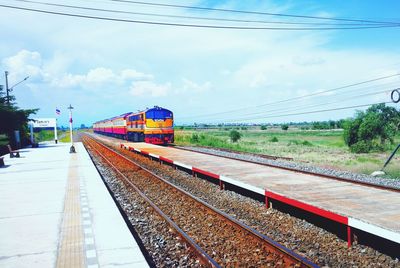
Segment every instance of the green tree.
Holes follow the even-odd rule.
[[[14,102],[16,97],[10,95],[10,104],[7,103],[7,98],[3,88],[0,86],[0,134],[5,134],[8,138],[12,145],[12,146],[16,146],[13,134],[15,130],[20,130],[21,140],[24,145],[28,140],[28,129],[27,124],[29,119],[28,118],[30,115],[36,113],[39,109],[30,109],[24,110],[17,107]]]
[[[263,125],[261,126],[261,130],[267,130],[267,126]]]
[[[399,127],[400,119],[400,112],[393,107],[389,107],[384,104],[378,104],[372,106],[365,111],[367,112],[357,112],[356,117],[353,119],[348,120],[343,123],[344,131],[344,137],[345,143],[349,146],[352,151],[357,153],[366,152],[373,150],[382,150],[387,141],[394,143],[393,139]]]
[[[241,135],[238,131],[234,130],[231,130],[229,134],[230,138],[232,142],[237,142],[239,139],[240,141]]]
[[[290,126],[286,124],[282,124],[284,125],[281,125],[281,129],[287,131],[289,127]]]
[[[341,119],[337,121],[336,124],[337,128],[343,128],[344,124],[346,121],[345,119]]]

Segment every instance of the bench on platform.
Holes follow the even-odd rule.
[[[11,146],[9,145],[6,146],[8,147],[10,154],[10,158],[15,158],[13,157],[19,158],[20,156],[20,155],[18,150],[12,150]]]

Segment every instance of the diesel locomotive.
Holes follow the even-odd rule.
[[[154,107],[146,110],[134,113],[127,113],[107,119],[96,122],[93,125],[93,129],[95,133],[101,134],[134,142],[143,142],[155,144],[168,144],[174,142],[173,113],[171,111],[161,107],[155,106]]]

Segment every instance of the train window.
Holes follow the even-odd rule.
[[[134,116],[129,117],[129,121],[135,121],[139,120],[140,116],[138,115],[132,115]]]

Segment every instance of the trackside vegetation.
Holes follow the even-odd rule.
[[[384,151],[389,146],[394,144],[394,138],[399,129],[400,123],[400,112],[392,107],[385,106],[385,104],[379,104],[377,105],[373,105],[364,112],[358,111],[355,118],[347,120],[344,124],[344,138],[345,142],[349,147],[352,152],[359,153],[367,153],[371,151]]]
[[[29,143],[28,128],[27,124],[28,122],[28,118],[31,114],[35,114],[39,109],[21,109],[16,106],[15,100],[14,96],[10,95],[8,104],[5,90],[0,86],[0,130],[1,144],[11,144],[12,147],[15,148],[16,144],[14,137],[14,131],[19,129],[21,138],[21,145],[25,145]]]
[[[399,111],[394,108],[381,104],[372,106],[364,112],[357,112],[353,118],[335,121],[292,123],[281,125],[242,126],[238,125],[200,126],[179,126],[175,128],[175,143],[178,145],[203,146],[217,148],[224,148],[238,151],[264,154],[287,157],[292,157],[294,161],[323,167],[369,174],[382,168],[389,155],[400,142],[400,135],[399,131],[400,121]],[[396,155],[385,169],[388,178],[400,179],[400,155]],[[232,133],[239,133],[240,139],[232,139]]]

